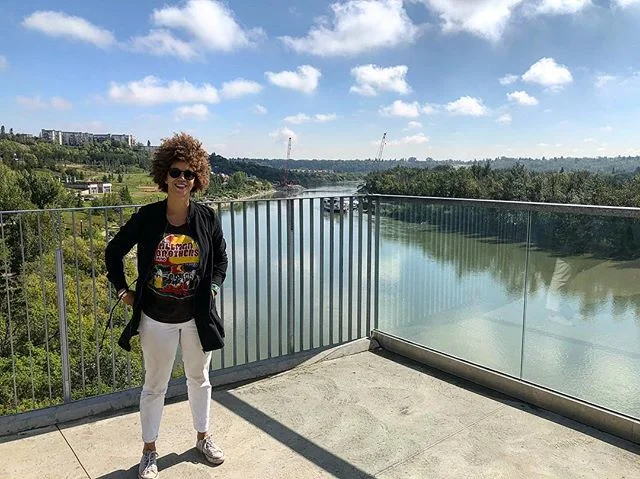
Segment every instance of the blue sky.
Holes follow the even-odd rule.
[[[232,157],[284,157],[287,137],[293,136],[293,158],[373,158],[383,132],[389,133],[384,158],[417,157],[468,159],[500,156],[607,156],[640,154],[640,0],[279,0],[95,1],[3,0],[0,30],[0,123],[19,131],[38,133],[41,128],[134,134],[138,141],[155,143],[179,130],[199,136],[208,150]]]

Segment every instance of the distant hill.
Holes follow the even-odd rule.
[[[285,163],[261,163],[257,161],[240,159],[228,159],[214,153],[209,159],[213,172],[231,175],[238,171],[242,171],[251,176],[277,184],[283,180]],[[292,168],[286,173],[287,181],[307,187],[308,187],[354,179],[353,175],[331,171],[311,170],[305,171],[301,171],[297,168]]]
[[[619,157],[575,158],[571,157],[545,158],[538,159],[532,158],[517,158],[503,157],[473,161],[445,160],[434,160],[430,158],[423,160],[418,160],[414,158],[377,161],[368,159],[364,160],[297,160],[234,158],[228,161],[264,166],[280,170],[287,167],[292,173],[299,172],[366,173],[389,170],[399,166],[431,169],[445,166],[462,167],[469,167],[476,163],[484,164],[488,161],[493,169],[508,169],[519,164],[532,171],[541,172],[582,171],[617,174],[622,173],[634,173],[640,170],[640,156]]]

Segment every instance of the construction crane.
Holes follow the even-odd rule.
[[[382,161],[382,156],[385,144],[386,144],[386,139],[387,133],[385,132],[382,137],[377,155],[375,159],[375,161]]]
[[[285,165],[283,169],[281,181],[281,186],[288,186],[289,184],[288,173],[288,163],[290,159],[291,153],[292,143],[292,139],[290,136],[288,139],[287,153]]]

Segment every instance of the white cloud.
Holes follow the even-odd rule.
[[[537,12],[544,14],[573,14],[578,12],[587,7],[591,6],[592,4],[591,0],[542,0],[540,4],[537,7]]]
[[[336,114],[316,114],[314,117],[316,122],[322,123],[326,122],[333,121],[338,118]]]
[[[389,147],[390,146],[413,145],[422,144],[429,142],[429,138],[422,133],[419,133],[415,135],[406,136],[400,139],[396,140],[391,140],[386,143]]]
[[[489,114],[488,108],[483,104],[482,100],[474,97],[464,96],[455,101],[451,102],[446,105],[446,110],[455,115],[474,116],[484,116]]]
[[[95,25],[80,17],[71,16],[61,12],[47,11],[37,11],[24,18],[22,24],[24,27],[32,29],[53,37],[64,37],[85,42],[90,43],[101,48],[105,48],[115,44],[115,37],[111,32]]]
[[[153,11],[152,19],[156,26],[183,30],[192,37],[194,41],[208,50],[229,52],[241,48],[250,47],[265,36],[264,31],[260,28],[245,30],[237,23],[232,12],[224,2],[211,0],[188,0],[182,7],[169,6]]]
[[[16,99],[16,103],[20,106],[27,109],[43,109],[47,107],[47,103],[39,97],[32,97],[18,96]]]
[[[311,121],[313,119],[307,115],[302,113],[298,113],[298,114],[285,117],[282,121],[293,124],[298,124],[307,123]]]
[[[72,103],[69,101],[61,97],[53,97],[51,100],[51,107],[57,110],[68,110],[72,108]]]
[[[289,128],[285,127],[272,131],[269,136],[279,143],[284,143],[288,142],[288,139],[291,138],[293,142],[297,142],[297,134]]]
[[[512,117],[509,113],[505,113],[498,117],[496,121],[501,124],[507,125],[512,123]]]
[[[605,74],[601,74],[596,77],[595,84],[596,87],[601,88],[605,87],[608,84],[617,80],[618,80],[618,77],[611,75]]]
[[[184,106],[179,107],[174,110],[174,118],[179,121],[189,118],[193,118],[199,120],[204,120],[209,116],[209,111],[207,105],[201,104],[196,104],[192,105]]]
[[[39,109],[47,109],[49,108],[57,110],[68,110],[72,108],[72,103],[69,101],[61,97],[52,97],[50,101],[43,100],[38,96],[33,97],[19,96],[16,99],[16,103],[21,107],[32,110]]]
[[[573,81],[572,74],[566,66],[557,64],[554,59],[544,57],[530,67],[526,73],[522,75],[522,79],[527,82],[540,84],[555,90],[561,89],[565,85]]]
[[[317,88],[320,76],[322,75],[320,70],[308,65],[304,65],[297,68],[297,72],[289,71],[283,71],[278,73],[270,72],[266,72],[265,74],[270,83],[280,87],[300,91],[304,93],[313,93]]]
[[[408,68],[406,65],[399,65],[391,67],[379,67],[373,64],[368,64],[355,67],[351,71],[351,75],[355,77],[356,84],[351,87],[349,91],[366,96],[375,96],[382,91],[389,91],[401,94],[407,94],[412,91],[405,78]]]
[[[130,40],[131,48],[135,51],[145,53],[149,53],[159,56],[175,56],[187,60],[197,57],[198,53],[192,44],[174,37],[170,31],[163,29],[152,29],[148,35],[144,36],[135,37]]]
[[[583,141],[586,143],[594,143],[597,141],[593,138],[585,138]]]
[[[514,101],[521,105],[528,106],[534,106],[539,104],[538,100],[534,97],[529,95],[526,91],[513,91],[515,92],[508,93],[507,96],[510,101]]]
[[[432,105],[426,104],[425,104],[421,107],[420,112],[426,115],[431,115],[437,113],[436,107]]]
[[[538,14],[568,14],[577,13],[592,4],[592,0],[410,0],[421,3],[439,16],[442,22],[442,29],[444,33],[464,31],[493,42],[500,40],[511,21],[517,17],[532,17]]]
[[[285,117],[282,121],[293,124],[300,124],[314,122],[318,123],[322,123],[332,121],[337,118],[337,114],[317,114],[312,117],[306,114],[302,113],[298,113],[298,114]]]
[[[423,124],[417,121],[410,121],[407,126],[407,129],[419,129],[423,128]]]
[[[194,102],[209,103],[219,103],[219,96],[216,88],[211,85],[206,83],[199,86],[191,84],[187,81],[175,81],[165,82],[153,76],[148,76],[143,79],[138,81],[133,81],[126,84],[119,84],[115,82],[111,82],[108,94],[110,99],[117,102],[141,105],[155,105],[165,103],[190,103]]]
[[[613,131],[613,128],[610,126],[605,126],[601,128],[601,132],[602,131],[610,132]]]
[[[305,37],[297,38],[286,36],[279,38],[284,44],[299,53],[307,53],[320,56],[339,56],[354,55],[413,42],[419,34],[419,29],[411,20],[404,9],[402,0],[349,0],[343,3],[334,2],[330,5],[333,15],[332,20],[325,17],[318,19],[316,23],[309,31]]]
[[[407,103],[400,100],[395,100],[391,105],[380,108],[379,113],[385,116],[396,116],[410,118],[416,118],[420,116],[420,106],[418,102]]]
[[[503,34],[508,23],[512,16],[514,9],[524,0],[420,0],[440,16],[442,23],[442,31],[447,32],[465,31],[494,42],[499,40]]]
[[[638,4],[640,5],[640,0],[614,0],[617,5],[623,8],[625,8],[633,5]]]
[[[5,56],[1,55],[0,56],[0,72],[8,67],[8,62]]]
[[[514,83],[519,79],[519,75],[510,74],[508,74],[498,80],[500,84],[504,86],[509,85]]]
[[[263,88],[259,83],[240,78],[229,82],[225,82],[222,87],[221,96],[225,98],[235,99],[247,95],[256,94],[261,92]]]
[[[254,113],[258,114],[259,115],[263,115],[267,114],[268,111],[267,108],[262,105],[258,104],[257,103],[254,107]]]

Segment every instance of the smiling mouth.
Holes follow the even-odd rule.
[[[178,183],[174,183],[174,187],[180,190],[184,190],[188,188],[188,185],[186,184]]]

